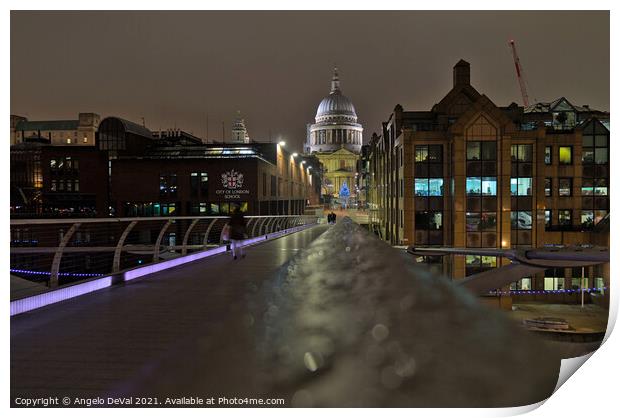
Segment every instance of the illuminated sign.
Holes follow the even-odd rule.
[[[221,175],[222,185],[225,189],[235,189],[243,187],[244,176],[242,173],[238,172],[233,169],[229,171],[224,173]]]
[[[240,199],[242,195],[247,195],[250,193],[248,189],[243,189],[244,179],[244,175],[236,170],[232,169],[221,174],[222,189],[217,189],[216,194],[224,197],[224,199]]]

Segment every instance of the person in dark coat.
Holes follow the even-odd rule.
[[[245,254],[242,246],[241,245],[241,241],[245,239],[246,235],[246,222],[244,217],[239,208],[235,208],[235,209],[229,221],[229,234],[230,240],[232,244],[232,249],[233,259],[236,260],[238,255],[245,259]]]

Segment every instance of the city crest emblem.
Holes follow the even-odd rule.
[[[222,186],[227,189],[235,189],[239,188],[243,186],[244,176],[243,174],[238,172],[233,169],[229,171],[222,174],[221,177],[222,182]]]

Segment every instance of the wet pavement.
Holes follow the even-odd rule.
[[[331,227],[319,226],[250,248],[246,259],[233,261],[227,255],[210,258],[113,288],[11,318],[11,393],[15,395],[153,396],[164,397],[193,396],[283,398],[287,406],[517,406],[541,401],[551,394],[557,381],[560,359],[539,340],[528,334],[502,313],[480,305],[476,298],[419,268],[406,256],[346,219]]]

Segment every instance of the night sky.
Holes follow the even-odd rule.
[[[34,119],[77,119],[78,112],[98,112],[102,117],[114,115],[141,123],[142,116],[151,130],[177,127],[205,138],[209,114],[209,139],[221,140],[223,120],[229,140],[230,126],[237,110],[242,112],[252,139],[268,142],[270,129],[273,140],[286,139],[291,147],[301,151],[307,123],[312,123],[320,99],[329,93],[333,64],[339,66],[342,92],[353,100],[366,141],[399,102],[407,110],[428,110],[452,88],[452,66],[461,58],[471,63],[472,85],[499,105],[522,102],[507,41],[514,37],[529,85],[530,100],[549,101],[564,95],[574,104],[609,110],[609,12],[600,12],[268,12],[137,12],[11,12],[11,113]]]

